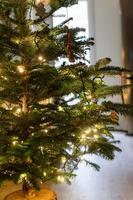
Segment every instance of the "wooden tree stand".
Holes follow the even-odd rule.
[[[57,200],[57,198],[56,194],[52,191],[48,189],[42,189],[39,191],[35,191],[31,189],[28,193],[27,195],[24,195],[23,191],[21,190],[14,192],[8,195],[3,199],[5,200]]]

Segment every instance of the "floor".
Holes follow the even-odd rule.
[[[56,192],[58,195],[58,200],[133,200],[133,137],[128,136],[124,136],[126,135],[119,133],[121,134],[115,134],[116,139],[121,140],[121,142],[120,146],[122,149],[122,153],[117,153],[116,158],[114,161],[106,161],[102,159],[94,157],[91,158],[92,160],[97,162],[101,167],[101,171],[97,172],[83,165],[80,165],[79,169],[77,172],[77,177],[72,181],[72,185],[53,185],[52,187]],[[0,200],[3,200],[4,197],[11,192],[16,190],[21,186],[14,186],[10,183],[9,182],[5,184],[5,186],[0,189]]]

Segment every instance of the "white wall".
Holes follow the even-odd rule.
[[[92,61],[93,63],[95,57],[95,61],[101,58],[107,57],[111,57],[112,61],[111,65],[120,66],[122,66],[122,40],[121,15],[120,4],[119,0],[88,0],[91,7],[89,10],[91,10],[90,13],[90,20],[91,18],[90,25],[90,35],[93,34],[91,35],[95,37],[95,47],[93,51],[92,52]],[[107,78],[105,79],[108,84],[113,85],[111,84],[117,85],[121,84],[121,78],[115,77],[111,78]],[[121,102],[121,96],[116,96],[109,99],[112,101],[116,102]],[[120,117],[120,128],[125,129],[123,125],[123,117]],[[93,22],[92,19],[92,14],[93,16]]]
[[[112,61],[111,65],[120,66],[122,66],[122,42],[121,21],[121,16],[120,5],[119,0],[88,0],[89,14],[89,34],[90,38],[91,36],[95,38],[95,45],[91,53],[91,60],[92,64],[95,60],[95,62],[99,59],[106,57],[111,57]],[[117,78],[118,79],[113,79],[113,83],[116,84],[121,84],[121,80]],[[111,85],[112,83],[112,79],[111,80],[107,80]]]
[[[122,59],[121,55],[122,47],[121,27],[121,17],[119,0],[94,0],[94,4],[95,24],[95,31],[96,51],[96,59],[103,57],[111,57],[112,59],[112,63],[115,65],[121,65],[122,63]]]
[[[97,60],[101,58],[108,57],[112,58],[112,63],[110,64],[117,66],[122,66],[122,43],[121,24],[121,17],[119,0],[93,0],[94,12],[94,17],[95,21],[94,25],[95,35],[95,44],[96,42],[95,49],[95,59]],[[107,82],[110,84],[120,84],[121,80],[117,78],[113,78],[113,82],[112,79],[107,79]],[[115,98],[119,101],[119,97]]]

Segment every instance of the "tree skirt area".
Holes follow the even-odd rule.
[[[29,191],[29,195],[26,195],[24,198],[24,192],[23,194],[22,190],[16,191],[10,194],[3,199],[6,200],[31,200],[29,199],[34,200],[56,200],[57,198],[56,199],[56,194],[52,191],[48,189],[42,189],[39,191],[34,192],[33,190]]]
[[[33,195],[32,198],[28,197],[24,197],[24,195],[21,189],[22,188],[21,184],[17,185],[15,185],[11,182],[6,182],[2,188],[0,190],[0,200],[31,200],[29,199],[36,200],[56,200],[56,194],[52,191],[49,189],[51,184],[50,183],[46,184],[48,185],[48,188],[40,188],[42,189],[38,192],[36,192],[36,196]],[[45,187],[44,185],[43,187]]]

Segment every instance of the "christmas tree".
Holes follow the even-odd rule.
[[[82,27],[70,28],[66,25],[69,19],[54,27],[51,27],[45,22],[58,8],[71,6],[78,2],[75,0],[57,0],[45,1],[25,0],[0,0],[0,104],[0,184],[7,180],[12,180],[15,184],[22,182],[24,191],[31,187],[39,189],[39,180],[43,182],[50,180],[61,182],[69,182],[71,178],[75,175],[74,171],[78,168],[78,164],[83,161],[87,164],[99,170],[99,166],[87,159],[85,155],[94,154],[102,157],[106,159],[113,159],[115,151],[120,151],[111,132],[117,130],[116,125],[119,125],[119,114],[132,114],[133,110],[131,106],[123,103],[114,103],[108,100],[109,96],[120,94],[130,85],[118,85],[108,86],[104,80],[104,76],[120,76],[124,73],[131,73],[124,69],[110,65],[110,58],[105,58],[100,60],[94,65],[90,65],[87,60],[86,53],[94,43],[93,38],[87,39],[77,33],[86,31]],[[62,58],[66,59],[58,68],[54,63]],[[37,17],[32,17],[33,11]],[[48,5],[50,9],[47,9]]]

